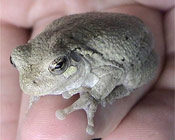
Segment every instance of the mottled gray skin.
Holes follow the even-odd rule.
[[[31,96],[30,105],[31,106],[33,102],[38,100],[40,96],[51,95],[61,95],[66,99],[78,93],[80,94],[80,98],[70,106],[62,110],[57,110],[56,115],[58,119],[63,119],[68,114],[79,109],[84,109],[87,114],[88,124],[86,131],[89,135],[94,135],[94,120],[93,122],[94,115],[97,109],[97,106],[100,102],[104,107],[107,103],[111,103],[117,99],[122,98],[128,95],[135,89],[150,81],[154,77],[157,66],[157,61],[156,56],[153,50],[153,40],[152,35],[148,29],[141,20],[133,16],[123,14],[109,13],[104,13],[92,12],[94,13],[89,13],[66,16],[56,20],[45,28],[46,29],[35,38],[31,40],[25,45],[17,47],[11,54],[11,59],[18,69],[20,76],[20,85],[23,91]],[[63,73],[59,74],[54,74],[49,71],[49,66],[54,59],[62,57],[63,56],[67,57],[67,61],[65,64],[67,67]]]

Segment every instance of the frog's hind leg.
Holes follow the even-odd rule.
[[[132,89],[128,89],[124,86],[122,85],[120,85],[116,87],[106,98],[102,99],[101,104],[104,108],[105,107],[107,103],[112,104],[116,99],[120,99],[126,96],[130,95],[130,94],[132,91]]]
[[[68,114],[72,112],[80,109],[84,109],[87,115],[88,127],[87,125],[86,131],[88,134],[93,135],[94,133],[94,119],[95,113],[97,109],[98,102],[88,93],[87,92],[82,94],[81,94],[79,99],[76,101],[71,105],[61,110],[57,110],[56,113],[57,118],[61,120],[63,120]]]

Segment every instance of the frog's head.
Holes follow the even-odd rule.
[[[54,94],[57,95],[67,91],[73,89],[80,87],[87,73],[88,69],[88,68],[85,63],[86,63],[83,59],[81,55],[73,51],[71,51],[67,48],[54,45],[52,47],[48,47],[51,45],[44,46],[39,43],[30,42],[26,45],[20,46],[14,49],[14,50],[11,55],[10,59],[12,64],[16,67],[19,72],[20,78],[20,84],[21,88],[24,92],[24,93],[37,96],[41,96],[50,94]]]

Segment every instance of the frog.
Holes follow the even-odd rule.
[[[87,13],[75,14],[64,16],[58,19],[54,20],[51,24],[47,25],[45,29],[34,38],[30,40],[25,44],[17,47],[13,50],[10,56],[10,62],[16,67],[19,72],[19,81],[22,91],[30,96],[29,108],[42,97],[48,95],[62,95],[63,98],[68,99],[77,94],[79,95],[79,98],[71,105],[62,109],[57,109],[55,114],[58,119],[63,120],[69,114],[74,111],[82,109],[86,112],[87,122],[86,132],[90,135],[94,135],[94,120],[95,114],[99,105],[105,106],[125,97],[130,95],[136,89],[141,87],[146,84],[154,78],[157,69],[158,63],[157,55],[154,49],[154,39],[151,31],[142,20],[134,16],[121,13],[101,12],[89,12]]]

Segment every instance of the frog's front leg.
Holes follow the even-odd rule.
[[[56,113],[57,118],[61,120],[63,120],[68,114],[72,112],[80,109],[84,109],[87,115],[88,125],[86,129],[86,132],[91,135],[95,134],[94,133],[94,121],[93,119],[95,115],[95,113],[97,109],[98,102],[87,92],[81,94],[79,99],[72,104],[72,105],[61,110],[57,110]]]
[[[29,111],[30,109],[34,103],[38,101],[40,98],[40,96],[35,96],[31,95],[29,100],[29,104],[28,109]]]

